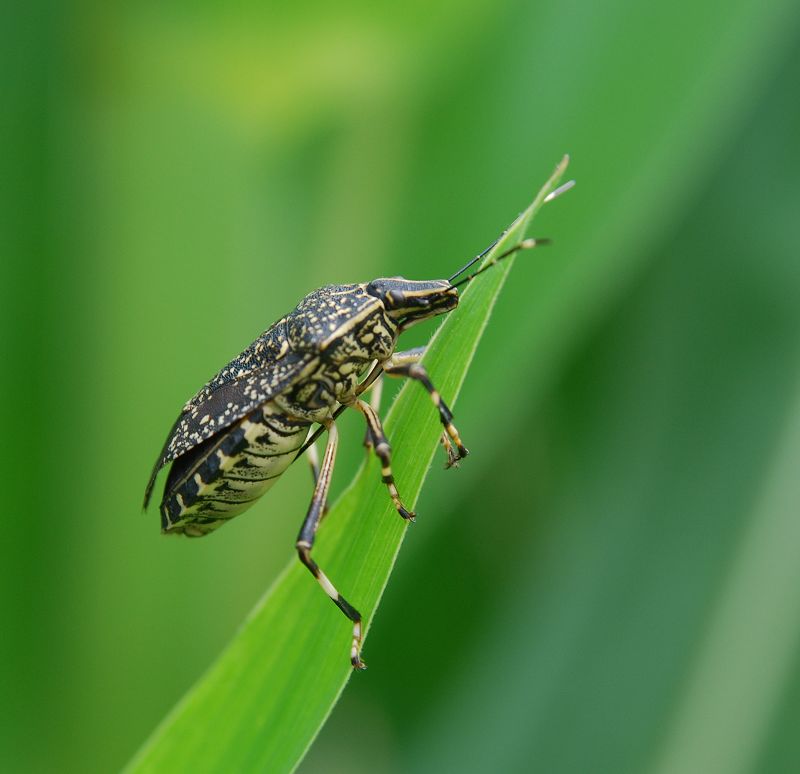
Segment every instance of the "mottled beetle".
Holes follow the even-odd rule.
[[[326,286],[307,295],[292,312],[278,320],[186,403],[168,436],[147,484],[144,501],[146,509],[159,470],[172,461],[160,508],[163,533],[205,536],[251,506],[305,449],[327,428],[328,441],[321,466],[310,453],[316,481],[311,503],[295,544],[300,558],[332,600],[354,624],[350,661],[357,670],[366,667],[360,657],[362,634],[360,613],[346,601],[310,556],[316,532],[325,507],[338,441],[335,420],[347,406],[361,411],[367,423],[367,443],[381,461],[383,481],[400,516],[411,521],[415,515],[403,506],[391,471],[391,450],[377,413],[361,396],[383,373],[418,380],[429,393],[443,425],[442,443],[448,456],[448,467],[468,454],[453,423],[451,413],[419,361],[423,350],[394,353],[398,337],[412,325],[456,308],[459,298],[457,288],[509,255],[546,241],[529,239],[515,245],[472,274],[453,282],[493,248],[496,242],[447,280],[412,281],[399,277],[377,279],[367,283]],[[309,441],[305,441],[312,423],[321,425]],[[567,185],[547,196],[553,199]]]

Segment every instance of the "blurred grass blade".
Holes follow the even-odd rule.
[[[329,602],[302,566],[293,561],[257,606],[226,650],[163,722],[128,767],[128,771],[291,771],[299,763],[352,675],[348,659],[351,625]],[[373,459],[368,460],[325,520],[314,556],[336,585],[364,614],[368,630],[406,530],[390,503]],[[442,394],[452,403],[458,393],[496,299],[513,262],[511,258],[466,287],[459,307],[437,329],[424,360]],[[415,505],[435,451],[440,427],[429,398],[418,385],[406,384],[388,413],[385,429],[397,453],[394,462],[395,477],[406,504]],[[522,213],[486,259],[521,240],[546,197],[557,187],[569,160],[565,157],[527,210]]]
[[[795,398],[776,453],[765,470],[763,487],[730,568],[692,664],[663,747],[652,768],[656,774],[717,770],[734,774],[755,771],[771,728],[772,716],[795,666],[800,640],[800,621],[795,596],[785,591],[800,589],[800,565],[795,554],[800,540],[800,522],[797,518],[797,505],[800,494],[797,463],[800,458],[800,400]]]

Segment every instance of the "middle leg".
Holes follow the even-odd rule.
[[[406,509],[401,500],[394,481],[391,465],[391,447],[385,435],[378,415],[370,405],[361,399],[357,399],[352,405],[363,414],[367,423],[367,435],[370,445],[381,462],[382,480],[387,487],[391,498],[400,516],[405,520],[415,521],[415,513]]]

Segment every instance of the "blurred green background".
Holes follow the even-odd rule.
[[[371,669],[351,682],[300,772],[787,772],[800,770],[800,267],[797,226],[800,209],[800,6],[790,1],[676,2],[471,2],[157,4],[31,3],[1,10],[2,118],[3,511],[2,772],[105,772],[119,769],[214,657],[287,561],[311,491],[307,468],[298,464],[253,511],[204,542],[161,538],[156,514],[141,515],[142,487],[181,403],[255,336],[315,286],[400,273],[415,279],[446,276],[498,234],[527,203],[565,151],[579,187],[541,213],[534,232],[554,238],[554,247],[517,260],[457,406],[458,425],[474,455],[456,472],[433,469],[365,650]],[[341,491],[361,458],[362,420],[347,418],[335,486]]]

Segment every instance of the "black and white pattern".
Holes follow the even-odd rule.
[[[209,439],[178,459],[172,466],[161,508],[163,531],[197,537],[207,534],[245,510],[266,492],[291,463],[306,437],[311,423],[289,420],[274,404],[268,403],[249,414],[218,437]]]

